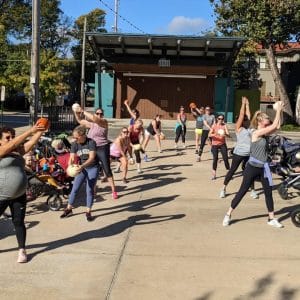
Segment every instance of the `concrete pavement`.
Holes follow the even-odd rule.
[[[285,201],[280,199],[275,190],[274,195],[276,212],[286,228],[276,229],[266,224],[267,218],[263,196],[254,201],[248,193],[233,216],[233,224],[226,228],[222,227],[222,219],[241,181],[241,177],[235,178],[228,186],[228,198],[220,199],[219,193],[225,173],[224,164],[219,164],[217,181],[210,181],[211,157],[207,146],[202,162],[196,164],[192,140],[188,142],[188,149],[175,151],[171,140],[164,141],[162,154],[156,153],[153,139],[149,145],[149,154],[154,160],[143,164],[144,174],[137,175],[134,166],[130,166],[129,177],[130,182],[126,185],[121,182],[121,174],[115,175],[120,198],[112,201],[108,185],[98,182],[98,195],[93,214],[97,218],[89,224],[85,219],[83,202],[74,211],[74,215],[64,220],[59,218],[61,212],[48,211],[43,198],[29,203],[26,220],[28,231],[27,245],[30,262],[22,265],[16,263],[16,241],[11,221],[0,217],[0,299],[129,299],[193,299],[197,300],[232,299],[264,299],[293,300],[300,299],[300,252],[299,229],[292,224],[289,217],[290,210],[299,205],[299,196]]]

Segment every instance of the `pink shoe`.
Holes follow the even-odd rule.
[[[117,192],[112,192],[112,197],[114,200],[118,199],[118,195]]]

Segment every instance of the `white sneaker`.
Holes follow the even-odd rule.
[[[225,190],[221,190],[219,198],[220,197],[221,198],[225,198],[226,197],[226,193]]]
[[[254,199],[258,199],[259,197],[259,196],[255,190],[251,190],[250,196]]]
[[[139,167],[139,169],[137,169],[137,173],[140,174],[142,173],[142,171]]]
[[[182,147],[184,149],[186,149],[186,145],[184,143]]]
[[[267,222],[268,224],[268,225],[272,226],[276,228],[283,228],[284,226],[275,218],[273,219],[272,219]]]
[[[178,145],[176,143],[174,146],[174,149],[178,149]]]
[[[120,168],[116,167],[114,171],[114,173],[120,173]]]
[[[230,216],[226,214],[224,217],[222,225],[225,227],[230,225],[230,221],[231,217]]]

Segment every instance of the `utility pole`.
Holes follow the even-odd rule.
[[[115,12],[114,25],[114,32],[116,32],[117,34],[118,30],[118,16],[119,4],[119,0],[115,0],[115,10],[114,8]]]
[[[32,39],[31,62],[31,69],[30,78],[31,92],[32,96],[30,108],[30,119],[31,125],[35,123],[38,117],[39,99],[39,79],[40,57],[40,0],[32,0]]]
[[[84,21],[83,35],[82,52],[82,58],[81,75],[81,106],[84,110],[85,106],[85,60],[86,38],[86,34],[87,20],[85,16]]]

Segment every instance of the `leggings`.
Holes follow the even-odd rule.
[[[232,178],[236,171],[242,162],[243,164],[242,166],[246,164],[249,159],[249,156],[241,156],[233,153],[232,161],[230,169],[227,173],[225,178],[224,181],[224,185],[226,186]]]
[[[215,172],[217,168],[218,158],[218,153],[220,149],[222,156],[225,166],[225,167],[228,171],[230,167],[229,165],[227,149],[227,145],[225,144],[221,144],[223,145],[213,145],[211,149],[213,156],[213,169]]]
[[[176,127],[176,132],[175,143],[176,143],[179,141],[180,135],[182,139],[182,143],[185,143],[186,129],[186,125],[180,126],[182,125],[180,125]]]
[[[269,185],[269,183],[268,179],[264,177],[264,170],[265,169],[252,166],[251,166],[248,162],[244,171],[243,180],[240,188],[231,203],[231,208],[234,209],[236,208],[250,187],[257,177],[259,177],[262,184],[265,196],[265,200],[268,211],[269,212],[273,212],[274,210],[274,204],[272,194],[272,186]]]
[[[202,133],[201,138],[201,142],[199,148],[199,156],[201,156],[203,152],[204,147],[207,139],[208,139],[209,131],[210,130],[203,130]]]
[[[110,165],[110,146],[111,145],[107,144],[102,146],[97,146],[97,157],[99,162],[100,162],[104,172],[107,177],[113,177],[113,176]]]
[[[18,246],[21,250],[21,248],[25,249],[26,233],[26,229],[24,219],[25,219],[26,207],[26,194],[23,195],[13,200],[8,200],[0,201],[0,216],[3,214],[7,207],[9,207],[11,211],[12,217],[12,221],[14,225],[15,229]]]
[[[98,165],[97,165],[87,168],[86,168],[76,176],[73,183],[73,187],[68,201],[70,205],[73,205],[75,199],[79,192],[81,186],[86,180],[86,207],[91,208],[93,203],[94,193],[94,187],[96,183],[99,171],[99,169]]]

